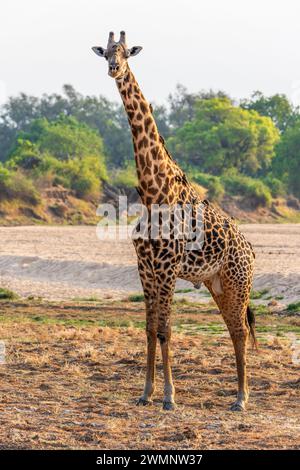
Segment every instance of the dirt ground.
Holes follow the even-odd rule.
[[[96,235],[96,227],[76,226],[30,226],[26,227],[0,227],[0,285],[11,289],[23,296],[38,296],[51,300],[96,297],[101,298],[122,299],[130,293],[141,291],[141,287],[137,272],[135,252],[130,240],[99,240]],[[251,225],[242,225],[241,229],[252,243],[256,253],[256,267],[254,285],[255,290],[268,290],[268,297],[280,297],[283,305],[300,300],[300,224],[253,224]],[[194,290],[188,293],[189,300],[204,301],[207,297],[206,289]],[[194,288],[190,283],[179,281],[176,289]]]
[[[237,383],[232,344],[223,323],[213,304],[192,304],[186,301],[176,301],[173,319],[173,367],[178,407],[174,412],[162,411],[162,375],[160,354],[157,354],[158,372],[158,387],[153,406],[138,408],[135,403],[143,388],[145,364],[144,308],[141,302],[48,302],[20,300],[0,302],[0,337],[6,348],[5,363],[0,365],[0,449],[266,449],[300,449],[300,400],[299,357],[295,340],[300,331],[300,317],[295,315],[263,314],[257,316],[257,328],[260,347],[259,353],[249,349],[249,371],[251,396],[247,412],[233,413],[228,410],[235,397]]]

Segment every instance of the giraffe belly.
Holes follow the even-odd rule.
[[[211,259],[209,261],[204,258],[197,256],[192,253],[188,253],[183,259],[178,276],[179,278],[193,283],[196,288],[200,287],[201,283],[207,280],[216,279],[216,289],[218,289],[217,282],[218,273],[220,272],[223,262],[223,257],[219,258]]]

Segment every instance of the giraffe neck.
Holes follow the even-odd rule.
[[[154,203],[163,204],[173,204],[187,197],[180,197],[187,194],[187,186],[190,194],[191,187],[186,180],[182,171],[170,156],[164,145],[163,139],[160,136],[152,113],[152,109],[144,97],[136,80],[129,67],[124,76],[116,81],[128,118],[132,134],[137,173],[139,184],[139,192],[143,203],[149,206]]]

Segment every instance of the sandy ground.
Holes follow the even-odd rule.
[[[34,226],[26,227],[0,227],[0,285],[10,288],[22,296],[38,296],[48,299],[68,299],[93,297],[118,299],[126,297],[129,293],[141,291],[136,265],[135,253],[130,240],[102,241],[96,237],[96,227],[74,226],[56,227]],[[284,225],[274,224],[254,224],[252,225],[242,225],[241,229],[254,246],[256,254],[255,290],[268,289],[270,297],[284,297],[279,301],[285,304],[298,300],[300,296],[300,224],[288,224]],[[187,295],[196,300],[207,300],[207,294],[204,290],[194,291]],[[177,289],[194,287],[189,283],[178,281]]]
[[[250,398],[247,412],[229,412],[230,405],[235,399],[237,383],[233,346],[220,315],[214,313],[213,307],[196,307],[183,303],[174,306],[172,346],[173,356],[173,370],[178,408],[173,412],[162,411],[163,384],[161,358],[157,352],[157,388],[152,407],[136,407],[135,402],[142,392],[145,370],[145,324],[143,303],[118,302],[106,301],[101,303],[73,302],[46,302],[21,300],[12,302],[0,301],[0,337],[6,346],[5,362],[0,365],[0,449],[300,449],[300,430],[299,409],[300,405],[299,354],[295,349],[295,339],[300,332],[300,318],[294,315],[257,315],[257,330],[260,351],[249,350],[248,363]]]

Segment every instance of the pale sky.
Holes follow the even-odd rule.
[[[150,101],[163,102],[179,82],[192,91],[204,89],[224,90],[236,99],[249,96],[253,90],[260,90],[267,94],[286,93],[296,104],[300,104],[300,0],[68,0],[1,0],[0,19],[0,102],[8,95],[14,95],[22,91],[35,95],[60,91],[63,84],[68,82],[85,94],[102,94],[111,99],[120,100],[113,78],[108,77],[106,60],[97,57],[91,50],[91,46],[98,45],[106,46],[109,31],[113,30],[117,35],[121,29],[126,29],[128,46],[141,45],[144,49],[139,55],[130,59],[130,65],[146,96]]]

